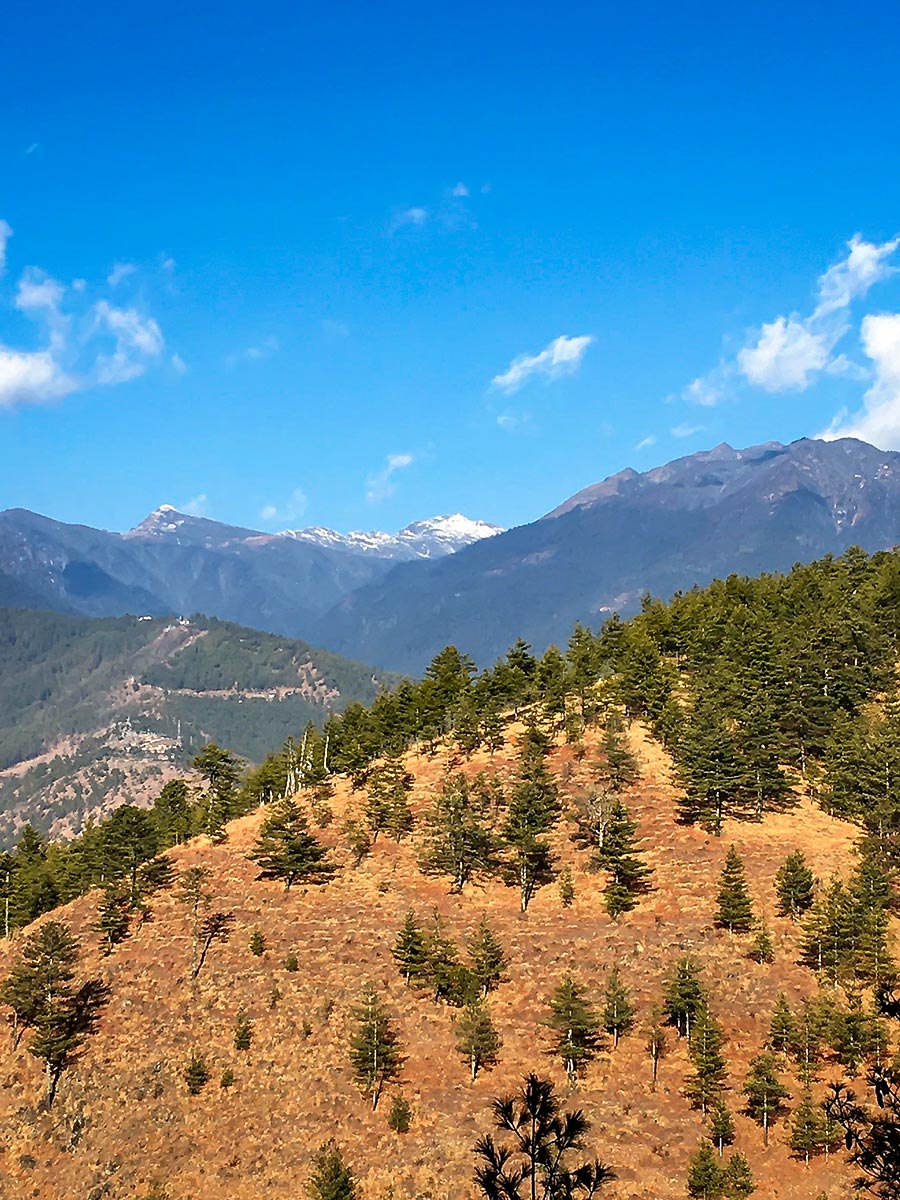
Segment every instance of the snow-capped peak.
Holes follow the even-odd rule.
[[[156,536],[174,533],[181,527],[186,519],[185,515],[180,512],[171,504],[161,504],[137,525],[122,536]]]
[[[468,518],[460,513],[414,522],[394,534],[377,531],[354,531],[344,534],[322,527],[283,531],[280,536],[310,542],[323,547],[393,559],[405,559],[439,557],[452,553],[474,542],[503,531],[501,527]]]

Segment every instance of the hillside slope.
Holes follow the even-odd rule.
[[[0,845],[25,821],[56,835],[76,831],[88,815],[98,815],[127,800],[150,798],[169,777],[179,773],[207,740],[220,741],[251,761],[259,761],[278,740],[297,735],[310,720],[322,724],[329,712],[342,710],[350,701],[371,702],[379,689],[371,669],[301,643],[214,620],[122,617],[97,620],[9,609],[0,611]]]
[[[646,592],[662,598],[727,575],[788,570],[796,562],[842,552],[853,544],[873,552],[900,543],[900,456],[849,438],[831,442],[803,439],[786,446],[773,442],[739,451],[723,445],[641,474],[628,469],[577,494],[544,518],[469,547],[446,560],[397,566],[390,574],[351,593],[315,625],[314,639],[346,655],[415,674],[449,641],[487,666],[506,649],[512,629],[541,651],[550,643],[563,644],[576,619],[594,626],[612,612],[634,613]]]
[[[516,891],[495,883],[448,896],[446,882],[421,876],[410,843],[384,842],[355,870],[340,847],[333,851],[342,868],[329,885],[285,891],[279,883],[261,881],[246,856],[265,814],[255,813],[232,824],[226,844],[212,847],[204,838],[170,852],[178,867],[208,867],[216,906],[235,915],[230,941],[214,946],[196,985],[190,984],[190,924],[186,908],[169,892],[154,899],[152,917],[106,959],[94,949],[95,892],[53,915],[69,921],[89,949],[89,969],[112,984],[112,1001],[84,1058],[65,1074],[52,1112],[40,1111],[41,1070],[24,1050],[4,1054],[0,1068],[0,1182],[8,1195],[56,1200],[135,1200],[156,1184],[172,1200],[293,1198],[302,1195],[311,1155],[326,1138],[335,1135],[360,1180],[363,1200],[440,1200],[473,1196],[471,1146],[490,1126],[488,1103],[534,1069],[568,1092],[543,1024],[551,991],[569,969],[598,997],[614,964],[635,991],[639,1025],[613,1052],[607,1044],[568,1100],[583,1107],[594,1124],[587,1144],[615,1168],[619,1180],[604,1192],[621,1200],[673,1200],[684,1196],[687,1164],[702,1135],[702,1121],[683,1094],[688,1063],[683,1043],[672,1038],[654,1094],[643,1029],[666,972],[679,954],[690,951],[701,961],[714,1013],[726,1028],[730,1107],[737,1109],[749,1059],[760,1050],[779,991],[795,1003],[816,989],[812,973],[797,966],[798,928],[774,913],[773,879],[780,861],[796,846],[821,877],[846,864],[856,830],[803,801],[798,808],[754,824],[728,822],[721,839],[674,823],[675,794],[667,757],[636,725],[630,734],[642,777],[627,793],[654,876],[655,890],[616,922],[604,910],[599,876],[585,874],[585,855],[573,849],[565,823],[554,834],[554,849],[574,873],[576,893],[572,908],[563,908],[556,886],[540,889],[526,914],[519,914]],[[406,988],[389,953],[397,930],[410,906],[424,918],[437,907],[451,936],[461,942],[482,914],[488,914],[509,954],[510,968],[490,1004],[503,1041],[499,1064],[472,1083],[452,1041],[454,1011]],[[397,1021],[406,1060],[398,1088],[413,1104],[410,1132],[394,1134],[385,1123],[390,1096],[374,1112],[352,1083],[347,1054],[352,1010],[365,978],[376,981]],[[736,1145],[750,1160],[760,1197],[794,1200],[848,1195],[849,1174],[838,1156],[805,1167],[788,1154],[785,1122],[778,1122],[767,1150],[757,1125],[738,1115]],[[755,904],[772,929],[776,961],[764,966],[746,959],[746,940],[711,928],[719,872],[731,841],[744,858]],[[598,735],[589,732],[584,759],[566,745],[551,753],[551,766],[568,801],[587,787]],[[406,756],[415,777],[412,806],[421,813],[448,764],[443,751],[432,759]],[[199,1096],[189,1096],[182,1075],[192,1048],[203,1049],[212,1077]],[[358,800],[342,778],[334,802],[336,820],[321,836],[335,848],[342,814]],[[242,1006],[253,1021],[253,1046],[243,1053],[233,1047],[234,1022]],[[480,751],[464,769],[512,770],[509,744],[491,760]],[[247,945],[255,928],[265,937],[266,952],[256,958]],[[234,1087],[222,1091],[218,1079],[225,1068],[234,1070]],[[17,949],[0,942],[0,972]],[[300,960],[297,974],[282,967],[291,952]]]

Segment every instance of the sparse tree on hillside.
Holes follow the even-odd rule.
[[[598,782],[611,792],[617,793],[636,781],[639,775],[637,760],[628,747],[625,738],[620,714],[614,709],[610,709],[607,715],[600,751],[600,758],[595,772]]]
[[[736,1152],[730,1158],[723,1174],[724,1193],[728,1200],[746,1200],[756,1189],[748,1162],[740,1152]]]
[[[768,1145],[769,1127],[784,1110],[784,1100],[788,1097],[789,1093],[777,1076],[777,1060],[772,1053],[764,1052],[752,1060],[747,1078],[743,1090],[746,1097],[746,1111],[764,1130],[764,1145]]]
[[[782,991],[777,999],[771,1020],[769,1029],[768,1046],[773,1050],[779,1053],[786,1053],[794,1042],[796,1035],[796,1028],[794,1018],[786,995]]]
[[[726,1066],[722,1051],[724,1043],[724,1032],[704,1005],[698,1011],[690,1044],[690,1054],[693,1070],[688,1082],[687,1094],[705,1116],[710,1105],[720,1094],[726,1078]]]
[[[390,756],[370,772],[366,787],[365,819],[374,843],[381,831],[387,832],[398,841],[413,828],[414,821],[408,799],[414,778],[406,769],[400,756]]]
[[[480,789],[471,787],[462,772],[447,776],[443,781],[432,806],[423,819],[425,831],[419,866],[425,875],[445,875],[451,879],[451,892],[461,892],[466,883],[490,875],[495,868],[495,840],[489,830],[484,796]]]
[[[215,841],[224,840],[226,823],[239,814],[238,784],[243,766],[242,761],[230,752],[210,741],[194,758],[191,765],[205,780],[207,786],[203,799],[203,830]]]
[[[815,878],[802,852],[798,850],[790,854],[776,875],[776,888],[779,904],[779,915],[788,916],[795,921],[800,920],[814,903]]]
[[[610,972],[607,982],[602,1024],[604,1029],[613,1037],[613,1047],[617,1048],[620,1037],[629,1032],[634,1024],[634,1007],[631,1001],[630,991],[622,982],[618,967],[614,967]]]
[[[508,850],[505,874],[506,883],[519,888],[521,911],[526,911],[535,891],[544,884],[552,881],[552,858],[549,846],[542,836],[551,830],[556,821],[559,809],[556,785],[541,756],[533,751],[527,751],[523,758],[518,780],[514,788],[502,836]]]
[[[556,1051],[563,1062],[570,1081],[574,1083],[581,1068],[592,1059],[598,1047],[598,1033],[600,1022],[589,1000],[585,989],[567,974],[557,987],[550,1001],[551,1014],[546,1023],[557,1034]]]
[[[661,1008],[657,1007],[653,1010],[647,1029],[646,1048],[651,1061],[651,1090],[655,1092],[657,1083],[659,1064],[668,1052],[668,1040],[663,1023],[664,1013]]]
[[[511,1136],[510,1146],[498,1146],[490,1134],[480,1137],[474,1148],[477,1163],[473,1179],[487,1200],[568,1200],[591,1200],[604,1184],[615,1178],[613,1171],[599,1160],[571,1164],[572,1155],[581,1151],[590,1125],[582,1110],[563,1111],[552,1084],[532,1074],[526,1078],[522,1087],[514,1094],[494,1100],[491,1106],[495,1127]]]
[[[611,806],[606,823],[602,846],[598,847],[590,861],[591,869],[603,869],[609,873],[609,881],[605,891],[607,909],[614,918],[634,908],[637,895],[646,891],[652,870],[643,863],[636,836],[637,827],[621,800],[615,799]]]
[[[115,882],[104,889],[98,911],[98,917],[93,927],[102,935],[103,952],[107,955],[111,953],[114,947],[126,938],[129,930],[129,894]]]
[[[735,1134],[733,1118],[730,1111],[720,1095],[715,1100],[709,1113],[709,1123],[710,1139],[716,1146],[720,1159],[723,1155],[725,1146],[733,1144]]]
[[[190,1095],[198,1095],[208,1082],[211,1075],[204,1056],[198,1050],[193,1049],[188,1063],[184,1071],[184,1078]]]
[[[350,1045],[350,1058],[356,1080],[364,1094],[371,1099],[373,1111],[376,1107],[385,1085],[398,1076],[402,1062],[398,1039],[393,1023],[373,984],[369,983],[365,987],[361,1002],[352,1012],[354,1027]]]
[[[234,922],[233,914],[219,911],[214,911],[206,916],[200,923],[198,933],[199,948],[200,952],[191,976],[196,980],[205,963],[209,951],[214,942],[221,941],[227,941]]]
[[[715,924],[728,929],[730,933],[738,932],[743,933],[749,932],[753,923],[753,909],[742,862],[734,846],[730,846],[721,875]]]
[[[249,1051],[252,1041],[252,1022],[245,1009],[242,1006],[238,1011],[235,1024],[234,1039],[234,1048],[240,1051]]]
[[[760,922],[750,950],[749,956],[761,964],[767,964],[774,961],[774,948],[770,932],[764,922]]]
[[[679,1035],[685,1037],[690,1041],[694,1021],[698,1013],[706,1004],[705,993],[701,982],[698,964],[689,956],[685,955],[677,961],[664,983],[664,1006],[669,1023],[675,1025]]]
[[[456,1023],[456,1043],[460,1054],[469,1064],[473,1082],[479,1070],[496,1062],[501,1043],[500,1037],[492,1021],[486,1005],[482,999],[477,998],[468,1002],[462,1011]]]
[[[306,817],[293,799],[288,798],[277,803],[261,825],[258,839],[247,856],[260,866],[260,878],[283,880],[286,893],[294,882],[322,883],[327,881],[335,871],[335,866],[328,861],[327,851],[309,831]]]
[[[313,1159],[313,1171],[307,1186],[307,1193],[311,1200],[356,1200],[358,1193],[353,1173],[346,1164],[342,1153],[333,1139],[323,1145]]]
[[[127,879],[129,888],[129,904],[132,909],[137,908],[140,902],[140,892],[138,886],[138,871],[141,865],[154,857],[159,849],[159,837],[156,825],[149,813],[132,805],[122,805],[99,827],[100,837],[100,852],[104,877],[110,880]]]
[[[690,1161],[687,1182],[687,1191],[689,1196],[698,1200],[720,1200],[723,1195],[724,1179],[723,1169],[719,1164],[710,1141],[704,1140]]]
[[[427,972],[428,956],[427,938],[413,911],[408,910],[403,925],[398,932],[393,949],[392,954],[408,984],[415,980],[419,982]]]
[[[503,948],[486,917],[482,916],[472,936],[466,943],[472,966],[472,973],[480,989],[483,998],[501,982],[508,963],[507,957]]]
[[[824,1148],[822,1143],[823,1133],[822,1110],[813,1100],[811,1093],[807,1087],[804,1091],[800,1103],[794,1111],[791,1118],[790,1146],[795,1155],[803,1158],[808,1167],[811,1156],[818,1154]]]
[[[199,935],[202,911],[207,908],[211,900],[211,895],[207,890],[209,872],[207,868],[195,865],[184,870],[179,877],[178,898],[188,906],[191,918],[192,957],[191,962],[191,975],[194,979],[198,972]]]

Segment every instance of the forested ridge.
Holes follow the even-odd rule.
[[[299,1171],[312,1197],[427,1196],[591,1196],[848,1196],[853,1178],[876,1197],[900,1197],[900,989],[896,975],[897,873],[900,868],[900,711],[897,706],[900,554],[851,552],[776,576],[729,579],[661,603],[648,599],[634,620],[575,630],[567,646],[535,657],[523,641],[481,674],[452,646],[437,656],[424,675],[302,730],[253,769],[213,742],[192,760],[200,784],[170,780],[149,810],[127,805],[68,845],[49,844],[29,828],[0,864],[8,972],[1,996],[13,1019],[15,1094],[40,1098],[28,1055],[46,1070],[37,1134],[17,1126],[24,1157],[53,1163],[54,1148],[116,1068],[114,1025],[150,1061],[129,1021],[158,1023],[157,1093],[140,1084],[152,1142],[154,1113],[166,1111],[179,1140],[168,1174],[137,1154],[103,1195],[207,1196],[230,1183],[249,1196],[290,1194],[287,1176]],[[245,1150],[235,1114],[233,1162],[203,1143],[213,1174],[204,1181],[188,1137],[222,1101],[249,1120],[273,1070],[303,1092],[283,1101],[294,1125],[288,1163]],[[41,998],[41,972],[61,966],[71,982],[49,1003]],[[38,915],[80,895],[67,916],[23,929]],[[541,1137],[526,1144],[519,1135],[529,1123]],[[146,992],[147,971],[166,995]]]

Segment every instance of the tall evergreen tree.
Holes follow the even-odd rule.
[[[723,1195],[724,1176],[711,1143],[707,1140],[703,1140],[690,1162],[688,1171],[687,1190],[689,1196],[698,1200],[720,1200]]]
[[[614,967],[609,974],[606,987],[602,1020],[603,1028],[613,1037],[613,1047],[617,1048],[620,1037],[630,1031],[634,1024],[634,1010],[629,989],[622,982],[618,967]]]
[[[690,956],[685,955],[678,960],[664,982],[663,996],[665,1011],[669,1023],[676,1026],[679,1036],[686,1037],[690,1041],[694,1021],[700,1010],[706,1006],[705,993],[700,979],[699,966]]]
[[[583,986],[579,985],[570,975],[566,975],[557,987],[550,1001],[551,1014],[546,1023],[557,1034],[555,1048],[564,1065],[569,1079],[574,1083],[580,1071],[594,1056],[598,1047],[598,1033],[600,1022]]]
[[[814,903],[815,878],[802,852],[798,850],[790,853],[776,875],[776,888],[779,904],[779,915],[788,916],[795,921],[800,920]]]
[[[313,1170],[307,1186],[307,1193],[311,1200],[356,1200],[358,1193],[353,1173],[345,1161],[342,1153],[333,1139],[324,1144],[313,1158]]]
[[[469,1064],[473,1083],[479,1070],[496,1063],[501,1043],[501,1039],[491,1019],[487,1006],[480,997],[467,1002],[457,1021],[455,1030],[457,1047],[460,1053]]]
[[[397,935],[392,954],[408,984],[415,980],[420,982],[427,972],[428,956],[427,938],[413,911],[409,910]]]
[[[697,1013],[690,1045],[690,1054],[693,1070],[688,1082],[687,1093],[695,1106],[699,1107],[705,1117],[711,1103],[720,1095],[726,1076],[726,1066],[722,1051],[724,1043],[724,1032],[704,1004]]]
[[[615,799],[611,805],[606,823],[602,845],[596,849],[590,861],[591,869],[605,869],[609,874],[609,882],[606,889],[606,907],[613,917],[634,908],[637,895],[647,890],[651,869],[643,863],[635,836],[637,827],[621,800]]]
[[[327,849],[309,832],[306,818],[294,799],[289,798],[278,802],[263,822],[256,842],[247,856],[260,866],[260,878],[282,880],[287,893],[295,881],[318,883],[326,882],[336,869],[328,860]]]
[[[353,1009],[354,1029],[350,1044],[350,1059],[356,1080],[364,1094],[371,1099],[373,1111],[376,1108],[385,1084],[398,1077],[402,1062],[398,1038],[393,1022],[374,985],[370,982],[364,989],[360,1004]]]
[[[710,1138],[716,1147],[720,1158],[723,1156],[725,1146],[733,1144],[735,1134],[733,1118],[723,1098],[720,1094],[715,1099],[709,1111],[709,1126]]]
[[[467,945],[474,977],[484,997],[499,984],[508,965],[508,959],[503,948],[486,917],[482,916]]]
[[[720,886],[717,899],[718,905],[715,920],[717,926],[727,928],[730,933],[737,932],[745,933],[751,930],[753,922],[753,909],[742,862],[734,846],[730,846],[720,880]]]
[[[795,1042],[797,1031],[796,1024],[786,996],[782,991],[777,999],[771,1020],[769,1029],[768,1046],[773,1050],[779,1053],[786,1053]]]
[[[822,1109],[814,1102],[808,1086],[804,1091],[799,1104],[792,1114],[791,1121],[790,1146],[794,1154],[803,1158],[808,1167],[811,1157],[819,1153],[823,1148]]]
[[[467,882],[489,875],[495,868],[496,843],[489,830],[485,796],[481,789],[471,787],[462,772],[447,776],[442,783],[432,807],[424,817],[424,842],[419,858],[420,869],[427,875],[446,875],[452,880],[451,892],[461,892]]]
[[[788,1092],[779,1079],[777,1073],[777,1062],[773,1054],[764,1052],[752,1060],[749,1073],[745,1082],[743,1090],[746,1097],[746,1111],[764,1130],[764,1145],[768,1145],[769,1127],[784,1110],[784,1101],[788,1096]]]
[[[559,809],[556,785],[540,754],[526,750],[521,762],[518,779],[514,787],[502,835],[507,849],[505,876],[507,884],[519,887],[521,911],[526,911],[535,891],[544,884],[552,880],[552,860],[550,848],[544,837],[552,828],[556,821]]]

